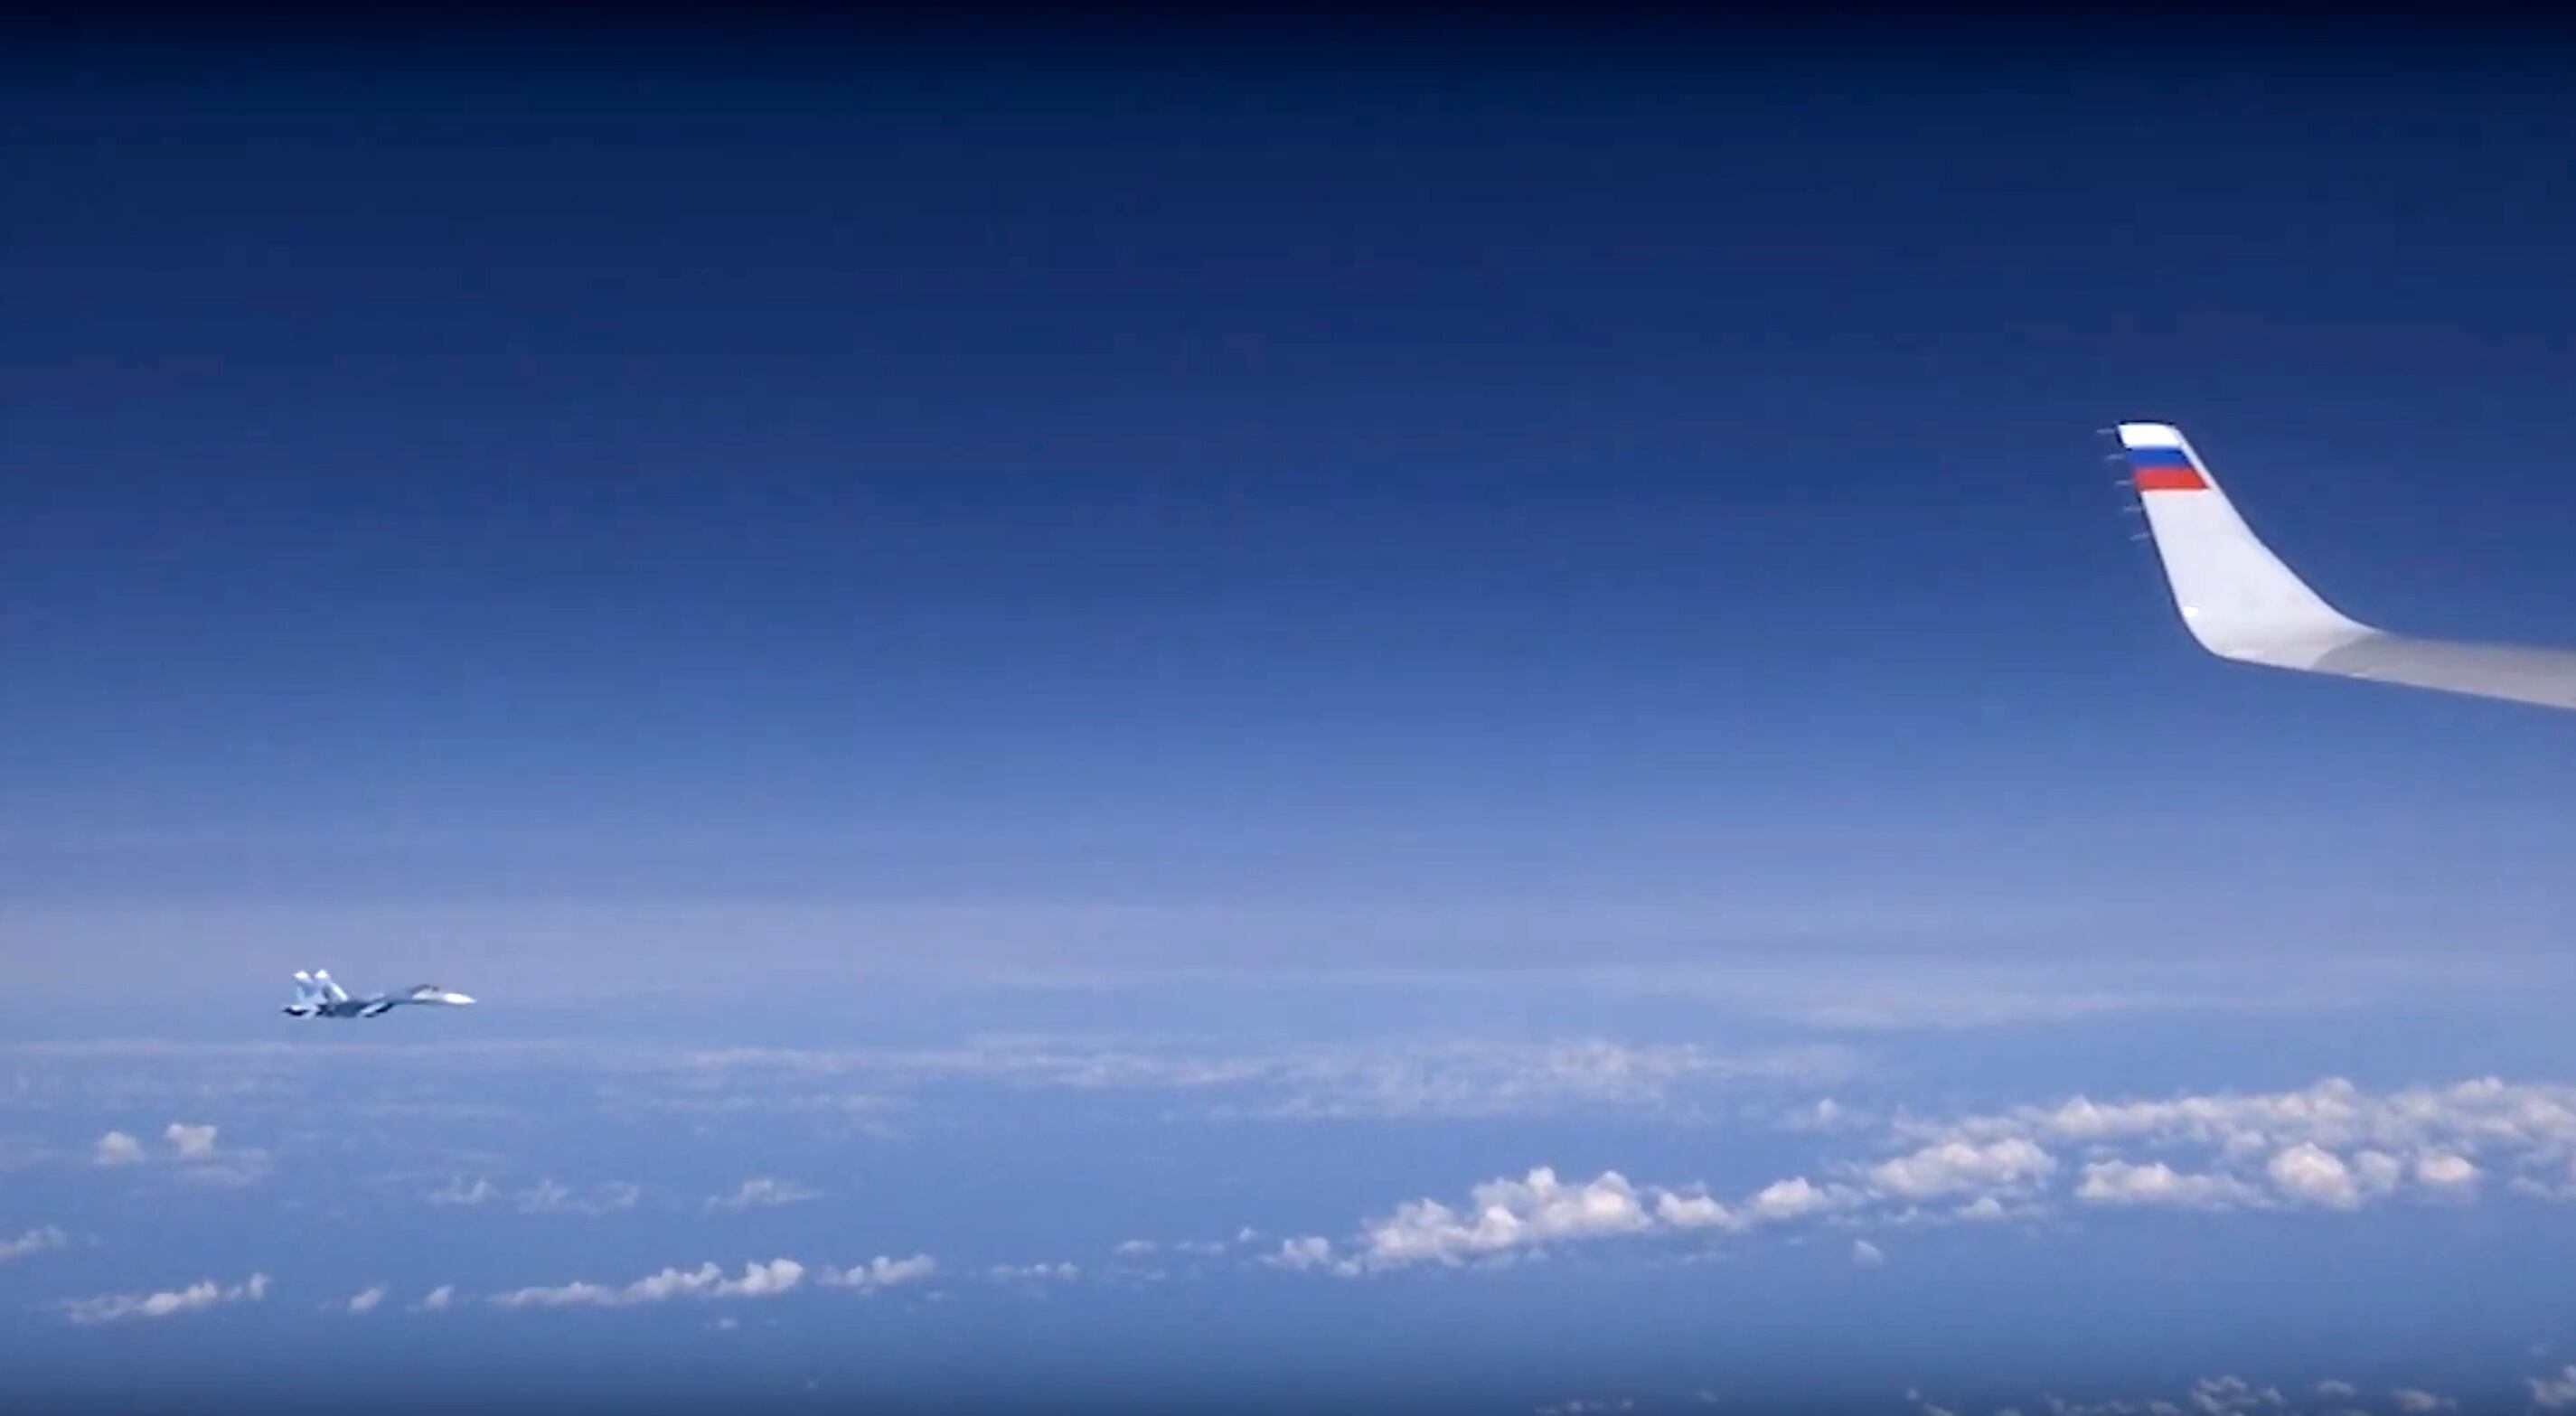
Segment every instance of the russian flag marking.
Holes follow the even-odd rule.
[[[2127,452],[2133,471],[2134,484],[2140,492],[2204,490],[2207,484],[2181,448],[2167,446],[2131,447]]]
[[[2196,470],[2186,467],[2138,467],[2133,472],[2134,484],[2139,492],[2206,490],[2207,483]]]

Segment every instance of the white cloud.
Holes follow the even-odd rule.
[[[219,1150],[217,1126],[171,1122],[162,1133],[179,1178],[198,1183],[220,1185],[249,1185],[265,1177],[270,1158],[261,1150]],[[126,1166],[147,1163],[154,1158],[134,1135],[113,1129],[93,1143],[93,1163],[103,1166]]]
[[[844,1269],[826,1266],[817,1280],[825,1286],[870,1290],[883,1289],[926,1280],[937,1272],[937,1263],[927,1254],[917,1254],[908,1258],[895,1260],[881,1255],[863,1264]]]
[[[1868,1171],[1869,1183],[1880,1193],[1906,1198],[1921,1198],[1964,1192],[1980,1192],[2012,1188],[2050,1176],[2057,1168],[2057,1161],[2046,1151],[2025,1137],[2007,1136],[1981,1146],[1958,1138],[1925,1147],[1911,1154],[1879,1164]]]
[[[2102,1103],[2081,1097],[2059,1104],[1944,1120],[1902,1118],[1886,1123],[1888,1135],[1912,1146],[1891,1158],[1836,1167],[1853,1181],[1819,1183],[1802,1174],[1776,1180],[1729,1207],[1698,1186],[1636,1185],[1615,1169],[1575,1184],[1546,1168],[1473,1187],[1464,1206],[1428,1199],[1409,1200],[1341,1242],[1312,1237],[1287,1241],[1260,1261],[1275,1267],[1349,1275],[1427,1263],[1445,1265],[1521,1256],[1561,1243],[1698,1230],[1734,1234],[1754,1226],[1832,1222],[1849,1227],[2042,1218],[2067,1199],[2088,1206],[2214,1211],[2313,1207],[2349,1213],[2399,1197],[2468,1203],[2493,1169],[2513,1174],[2517,1193],[2556,1193],[2548,1177],[2576,1157],[2576,1089],[2508,1084],[2493,1079],[2375,1094],[2331,1078],[2299,1092]],[[2047,1142],[2085,1153],[2072,1176]],[[2186,1169],[2153,1152],[2178,1152],[2201,1168]]]
[[[1801,1175],[1775,1182],[1755,1194],[1745,1206],[1756,1218],[1768,1221],[1793,1220],[1844,1206],[1852,1201],[1852,1195],[1835,1187],[1818,1187]]]
[[[597,1185],[585,1196],[548,1178],[515,1196],[514,1203],[521,1212],[531,1214],[571,1213],[594,1216],[634,1209],[640,1199],[641,1187],[628,1182],[609,1182]]]
[[[1080,1277],[1080,1267],[1070,1262],[1061,1262],[1056,1264],[1039,1263],[1021,1266],[995,1265],[987,1271],[990,1278],[997,1282],[1070,1282]]]
[[[2237,1376],[2227,1375],[2196,1381],[2189,1394],[2190,1406],[2208,1416],[2225,1416],[2268,1409],[2277,1410],[2286,1407],[2286,1400],[2277,1388],[2267,1386],[2258,1388]]]
[[[1520,1180],[1496,1179],[1475,1187],[1464,1213],[1430,1199],[1410,1201],[1364,1231],[1362,1265],[1376,1269],[1426,1261],[1448,1264],[1555,1241],[1640,1233],[1657,1223],[1635,1189],[1615,1171],[1579,1185],[1566,1185],[1550,1168],[1539,1167]]]
[[[2347,1210],[2361,1203],[2362,1189],[2351,1168],[2339,1157],[2311,1142],[2302,1142],[2275,1155],[2265,1168],[2276,1189],[2291,1201]]]
[[[1741,1228],[1745,1222],[1741,1217],[1716,1200],[1705,1195],[1661,1190],[1655,1196],[1655,1215],[1661,1223],[1672,1228],[1730,1230]]]
[[[1577,1398],[1558,1403],[1534,1408],[1532,1416],[1604,1416],[1608,1413],[1634,1411],[1637,1403],[1630,1397],[1615,1401]]]
[[[2329,1400],[2352,1400],[2360,1395],[2359,1388],[2353,1384],[2335,1379],[2326,1379],[2318,1382],[2315,1388],[2316,1394],[2320,1397]]]
[[[1855,1129],[1871,1125],[1874,1119],[1869,1113],[1851,1108],[1831,1097],[1825,1097],[1781,1119],[1781,1125],[1788,1130],[1831,1132]]]
[[[2231,1176],[2214,1174],[2182,1174],[2160,1161],[2142,1165],[2114,1160],[2088,1163],[2074,1195],[2082,1202],[2104,1205],[2155,1206],[2189,1209],[2224,1209],[2262,1205],[2266,1198],[2259,1189]]]
[[[361,1315],[371,1312],[383,1303],[389,1294],[388,1286],[379,1284],[364,1290],[347,1301],[345,1307],[352,1314]]]
[[[774,1097],[781,1081],[857,1076],[891,1087],[957,1077],[1046,1089],[1169,1091],[1207,1094],[1207,1111],[1218,1116],[1280,1119],[1550,1115],[1607,1108],[1656,1114],[1687,1114],[1712,1092],[1736,1088],[1834,1082],[1859,1070],[1856,1053],[1838,1046],[1810,1046],[1753,1055],[1722,1055],[1693,1045],[1640,1046],[1601,1040],[1524,1044],[1465,1041],[1394,1046],[1342,1045],[1271,1051],[1213,1051],[1190,1047],[1039,1037],[984,1039],[963,1047],[905,1052],[740,1048],[698,1052],[685,1060],[701,1081],[740,1081]]]
[[[2186,1096],[2167,1100],[2102,1103],[2087,1098],[1940,1123],[1902,1122],[1897,1129],[1948,1141],[1991,1142],[2015,1137],[2092,1149],[2078,1197],[2095,1202],[2202,1208],[2249,1207],[2274,1202],[2350,1211],[2396,1197],[2469,1202],[2488,1173],[2501,1170],[2514,1194],[2576,1199],[2576,1087],[2506,1083],[2494,1078],[2375,1094],[2331,1077],[2303,1090],[2273,1093]],[[2160,1156],[2135,1154],[2135,1149],[2195,1151],[2208,1170],[2195,1176]]]
[[[2510,1181],[2509,1188],[2515,1193],[2545,1200],[2558,1201],[2576,1200],[2576,1162],[2572,1162],[2554,1178],[2548,1175],[2517,1175]]]
[[[1473,1187],[1463,1207],[1423,1198],[1399,1205],[1392,1214],[1367,1224],[1345,1253],[1318,1236],[1285,1241],[1264,1263],[1291,1269],[1322,1269],[1345,1276],[1424,1263],[1447,1265],[1514,1257],[1567,1243],[1654,1234],[1738,1232],[1755,1220],[1784,1220],[1844,1207],[1863,1198],[1846,1187],[1818,1187],[1802,1178],[1776,1183],[1733,1209],[1695,1188],[1638,1187],[1614,1170],[1580,1183],[1565,1182],[1552,1168],[1539,1166],[1520,1178],[1498,1178]]]
[[[1881,1267],[1886,1261],[1886,1255],[1879,1247],[1864,1239],[1854,1239],[1850,1257],[1855,1265],[1865,1267]]]
[[[2529,1379],[2533,1405],[2539,1409],[2552,1411],[2576,1408],[2576,1363],[2564,1367],[2557,1375]]]
[[[1305,1271],[1333,1266],[1335,1262],[1334,1248],[1330,1241],[1320,1236],[1305,1236],[1283,1240],[1276,1253],[1265,1259],[1265,1264],[1297,1271]]]
[[[2576,1087],[2509,1083],[2490,1077],[2439,1087],[2415,1087],[2374,1095],[2341,1078],[2329,1078],[2302,1090],[2259,1094],[2211,1094],[2150,1101],[2099,1103],[2081,1096],[2051,1108],[2032,1107],[1953,1123],[1936,1129],[1973,1138],[2019,1134],[2039,1140],[2111,1144],[2130,1142],[2196,1146],[2232,1158],[2269,1155],[2307,1143],[2329,1152],[2418,1153],[2434,1149],[2472,1159],[2491,1154],[2555,1167],[2576,1154]]]
[[[50,1249],[68,1247],[68,1236],[60,1229],[50,1225],[30,1229],[15,1239],[0,1240],[0,1262],[7,1262]]]
[[[426,1196],[427,1201],[433,1205],[456,1206],[477,1206],[498,1198],[501,1192],[488,1179],[477,1177],[469,1187],[461,1177],[452,1177],[447,1186]]]
[[[453,1285],[440,1285],[430,1291],[415,1308],[416,1311],[431,1312],[447,1311],[455,1303],[456,1293]]]
[[[710,1197],[704,1204],[708,1211],[777,1207],[818,1199],[821,1192],[792,1182],[765,1177],[746,1179],[732,1195]]]
[[[491,1296],[487,1301],[504,1308],[593,1306],[622,1307],[681,1299],[747,1299],[779,1296],[799,1287],[807,1270],[794,1259],[782,1258],[766,1263],[747,1263],[741,1276],[728,1279],[712,1261],[688,1272],[671,1267],[618,1288],[585,1282],[549,1287],[531,1287]]]
[[[2432,1413],[2458,1410],[2460,1404],[2456,1399],[2414,1388],[2397,1388],[2390,1392],[2390,1403],[2400,1412],[2413,1416],[2427,1416]]]
[[[2473,1187],[2482,1173],[2476,1165],[2462,1156],[2440,1151],[2428,1151],[2417,1156],[2413,1164],[2414,1179],[2430,1190],[2456,1192]]]
[[[1260,1238],[1258,1231],[1246,1228],[1233,1241],[1207,1240],[1162,1241],[1142,1239],[1133,1239],[1121,1242],[1112,1252],[1123,1257],[1141,1257],[1164,1252],[1196,1256],[1219,1256]]]
[[[230,1303],[262,1301],[270,1281],[264,1273],[255,1273],[243,1283],[227,1287],[206,1279],[184,1289],[140,1294],[109,1295],[68,1301],[60,1306],[74,1323],[92,1324],[145,1319],[158,1319]]]

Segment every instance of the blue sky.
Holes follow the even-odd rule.
[[[294,1363],[438,1361],[424,1405],[593,1396],[774,1405],[1719,1410],[2341,1410],[2576,1408],[2576,1316],[2549,1255],[2576,1237],[2576,1059],[2564,1031],[2576,761],[2555,714],[2220,666],[2181,634],[2095,429],[2129,416],[2180,422],[2273,543],[2353,613],[2426,633],[2551,640],[2567,625],[2569,103],[2556,79],[2451,38],[2357,28],[2322,46],[2239,37],[2225,64],[2139,71],[2074,34],[1982,49],[1915,34],[1599,39],[1052,38],[168,52],[25,46],[7,102],[9,453],[0,492],[0,865],[12,999],[0,1011],[0,1351],[64,1406],[270,1403]],[[321,964],[362,988],[433,980],[481,996],[477,1010],[329,1027],[280,1018],[288,971]]]

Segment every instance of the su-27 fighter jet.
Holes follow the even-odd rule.
[[[376,994],[354,999],[322,969],[310,973],[299,971],[293,975],[296,987],[295,1000],[281,1009],[287,1015],[311,1018],[373,1018],[401,1005],[462,1006],[476,1002],[471,996],[444,990],[435,985],[419,985],[398,994]]]
[[[2184,626],[2203,648],[2226,659],[2297,671],[2335,675],[2576,710],[2576,650],[2407,637],[2348,618],[2316,594],[2253,534],[2181,432],[2165,423],[2132,422],[2115,429]]]

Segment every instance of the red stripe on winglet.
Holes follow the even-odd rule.
[[[2141,492],[2162,491],[2189,491],[2204,490],[2207,484],[2196,469],[2188,467],[2143,467],[2134,472],[2135,487]]]

